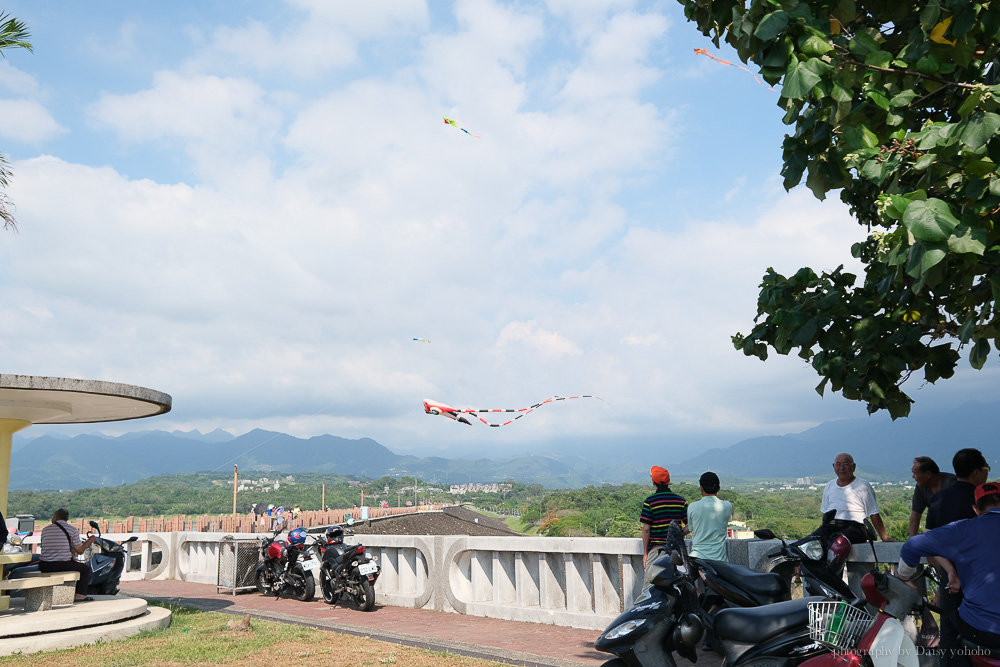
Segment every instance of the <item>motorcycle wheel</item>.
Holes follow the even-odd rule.
[[[366,612],[373,611],[375,606],[375,595],[373,587],[367,578],[361,578],[359,583],[354,589],[358,592],[352,595],[356,603],[361,610]]]
[[[268,596],[273,595],[273,588],[267,577],[266,570],[258,570],[256,573],[256,586],[258,591],[262,594]]]
[[[320,569],[320,586],[324,601],[328,604],[336,604],[338,596],[334,595],[333,587],[333,582],[327,569],[324,567]]]
[[[311,574],[307,574],[299,563],[292,568],[292,573],[295,577],[295,581],[291,584],[292,594],[297,600],[307,602],[313,600],[315,595],[315,581]]]
[[[628,667],[628,665],[625,661],[620,658],[614,658],[602,664],[601,667]]]

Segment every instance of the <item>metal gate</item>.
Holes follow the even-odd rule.
[[[255,539],[237,539],[231,536],[224,536],[220,542],[218,564],[217,593],[223,589],[231,591],[234,596],[238,591],[256,589],[256,569],[260,561],[260,542]]]

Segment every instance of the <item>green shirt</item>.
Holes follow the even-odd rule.
[[[688,525],[691,532],[692,546],[690,556],[710,560],[728,561],[726,546],[727,528],[732,515],[732,506],[730,502],[722,500],[715,496],[706,496],[688,506]]]

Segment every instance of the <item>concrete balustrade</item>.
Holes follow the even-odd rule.
[[[360,541],[378,560],[382,571],[376,586],[377,601],[382,604],[601,630],[629,605],[641,589],[643,570],[639,539],[607,538],[578,538],[357,535],[348,542]],[[240,549],[256,549],[256,533],[230,533],[180,532],[140,533],[130,552],[141,554],[138,570],[127,568],[122,580],[173,579],[213,585],[218,584],[219,556],[223,538],[237,541]],[[778,541],[732,540],[727,543],[730,561],[763,570],[768,554],[781,547]],[[854,546],[848,565],[849,581],[854,585],[875,561],[870,544]],[[878,562],[897,563],[901,543],[876,543]],[[107,539],[126,540],[130,534],[106,534]],[[38,536],[28,537],[27,544],[37,544]],[[154,567],[154,551],[162,555]]]

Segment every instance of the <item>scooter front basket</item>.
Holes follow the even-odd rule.
[[[836,650],[844,650],[856,647],[858,642],[874,621],[873,617],[865,611],[841,601],[824,601],[808,603],[810,639]]]

